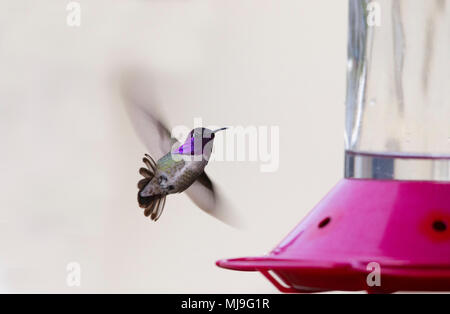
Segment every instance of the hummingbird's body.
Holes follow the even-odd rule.
[[[204,184],[209,181],[204,171],[212,152],[213,143],[215,132],[220,130],[213,131],[203,128],[198,128],[191,131],[184,144],[174,149],[162,157],[155,163],[153,159],[148,154],[143,160],[148,168],[141,168],[139,172],[145,177],[138,184],[138,200],[140,207],[145,208],[144,213],[147,216],[156,221],[161,214],[165,204],[165,199],[167,195],[182,192],[189,188],[195,181],[199,180]],[[210,188],[213,188],[211,183]]]
[[[167,182],[161,184],[173,193],[180,193],[186,190],[203,172],[208,162],[208,161],[203,158],[198,161],[194,161],[181,159],[177,161],[172,158],[172,153],[168,153],[158,161],[157,165],[157,169],[160,171],[161,177],[167,177]]]

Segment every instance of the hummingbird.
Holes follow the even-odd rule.
[[[181,193],[185,194],[202,210],[225,223],[235,227],[242,227],[242,221],[234,211],[232,206],[223,206],[224,199],[219,197],[216,187],[205,171],[212,151],[214,139],[217,133],[225,129],[212,130],[204,128],[195,128],[188,135],[183,144],[174,138],[158,112],[159,107],[154,99],[154,94],[151,88],[154,82],[144,73],[140,71],[122,72],[120,79],[120,88],[126,110],[138,136],[144,144],[149,153],[144,156],[143,161],[145,166],[138,170],[143,177],[138,183],[138,205],[144,209],[144,215],[155,221],[159,219],[165,206],[166,197],[170,194]]]
[[[138,182],[138,202],[140,207],[144,209],[144,215],[157,222],[163,211],[167,195],[184,192],[196,181],[207,188],[212,190],[212,183],[204,171],[212,152],[213,144],[216,133],[227,129],[226,127],[215,130],[211,130],[206,128],[196,128],[191,131],[182,145],[173,144],[173,149],[162,157],[156,162],[149,154],[145,154],[143,161],[146,166],[139,169],[139,172],[144,178]]]

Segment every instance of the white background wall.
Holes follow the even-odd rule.
[[[56,0],[35,1],[3,0],[0,6],[0,291],[31,292],[128,292],[271,293],[277,290],[259,274],[221,270],[213,264],[218,258],[260,255],[272,249],[342,176],[346,50],[347,2],[343,0],[266,0],[224,1],[190,0],[120,1],[80,0],[82,11],[81,28],[66,26],[66,1]],[[156,224],[145,219],[136,202],[137,169],[146,150],[137,137],[126,113],[118,88],[118,77],[131,69],[152,77],[151,88],[167,121],[172,125],[193,125],[193,117],[201,117],[207,125],[276,125],[280,127],[280,167],[276,173],[261,173],[257,162],[212,162],[207,170],[232,205],[247,221],[247,229],[236,230],[222,224],[197,209],[185,195],[176,195],[167,200],[165,213]],[[81,288],[69,288],[66,284],[66,264],[74,260],[82,267]]]

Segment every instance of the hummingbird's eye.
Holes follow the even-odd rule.
[[[168,187],[168,191],[169,190],[171,191],[175,189],[174,185],[169,185]]]

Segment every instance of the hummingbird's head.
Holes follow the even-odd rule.
[[[212,130],[205,128],[194,128],[189,134],[184,144],[179,147],[176,151],[177,154],[190,155],[203,155],[207,154],[208,158],[211,153],[215,135],[218,132],[228,128],[221,128],[216,130]]]

